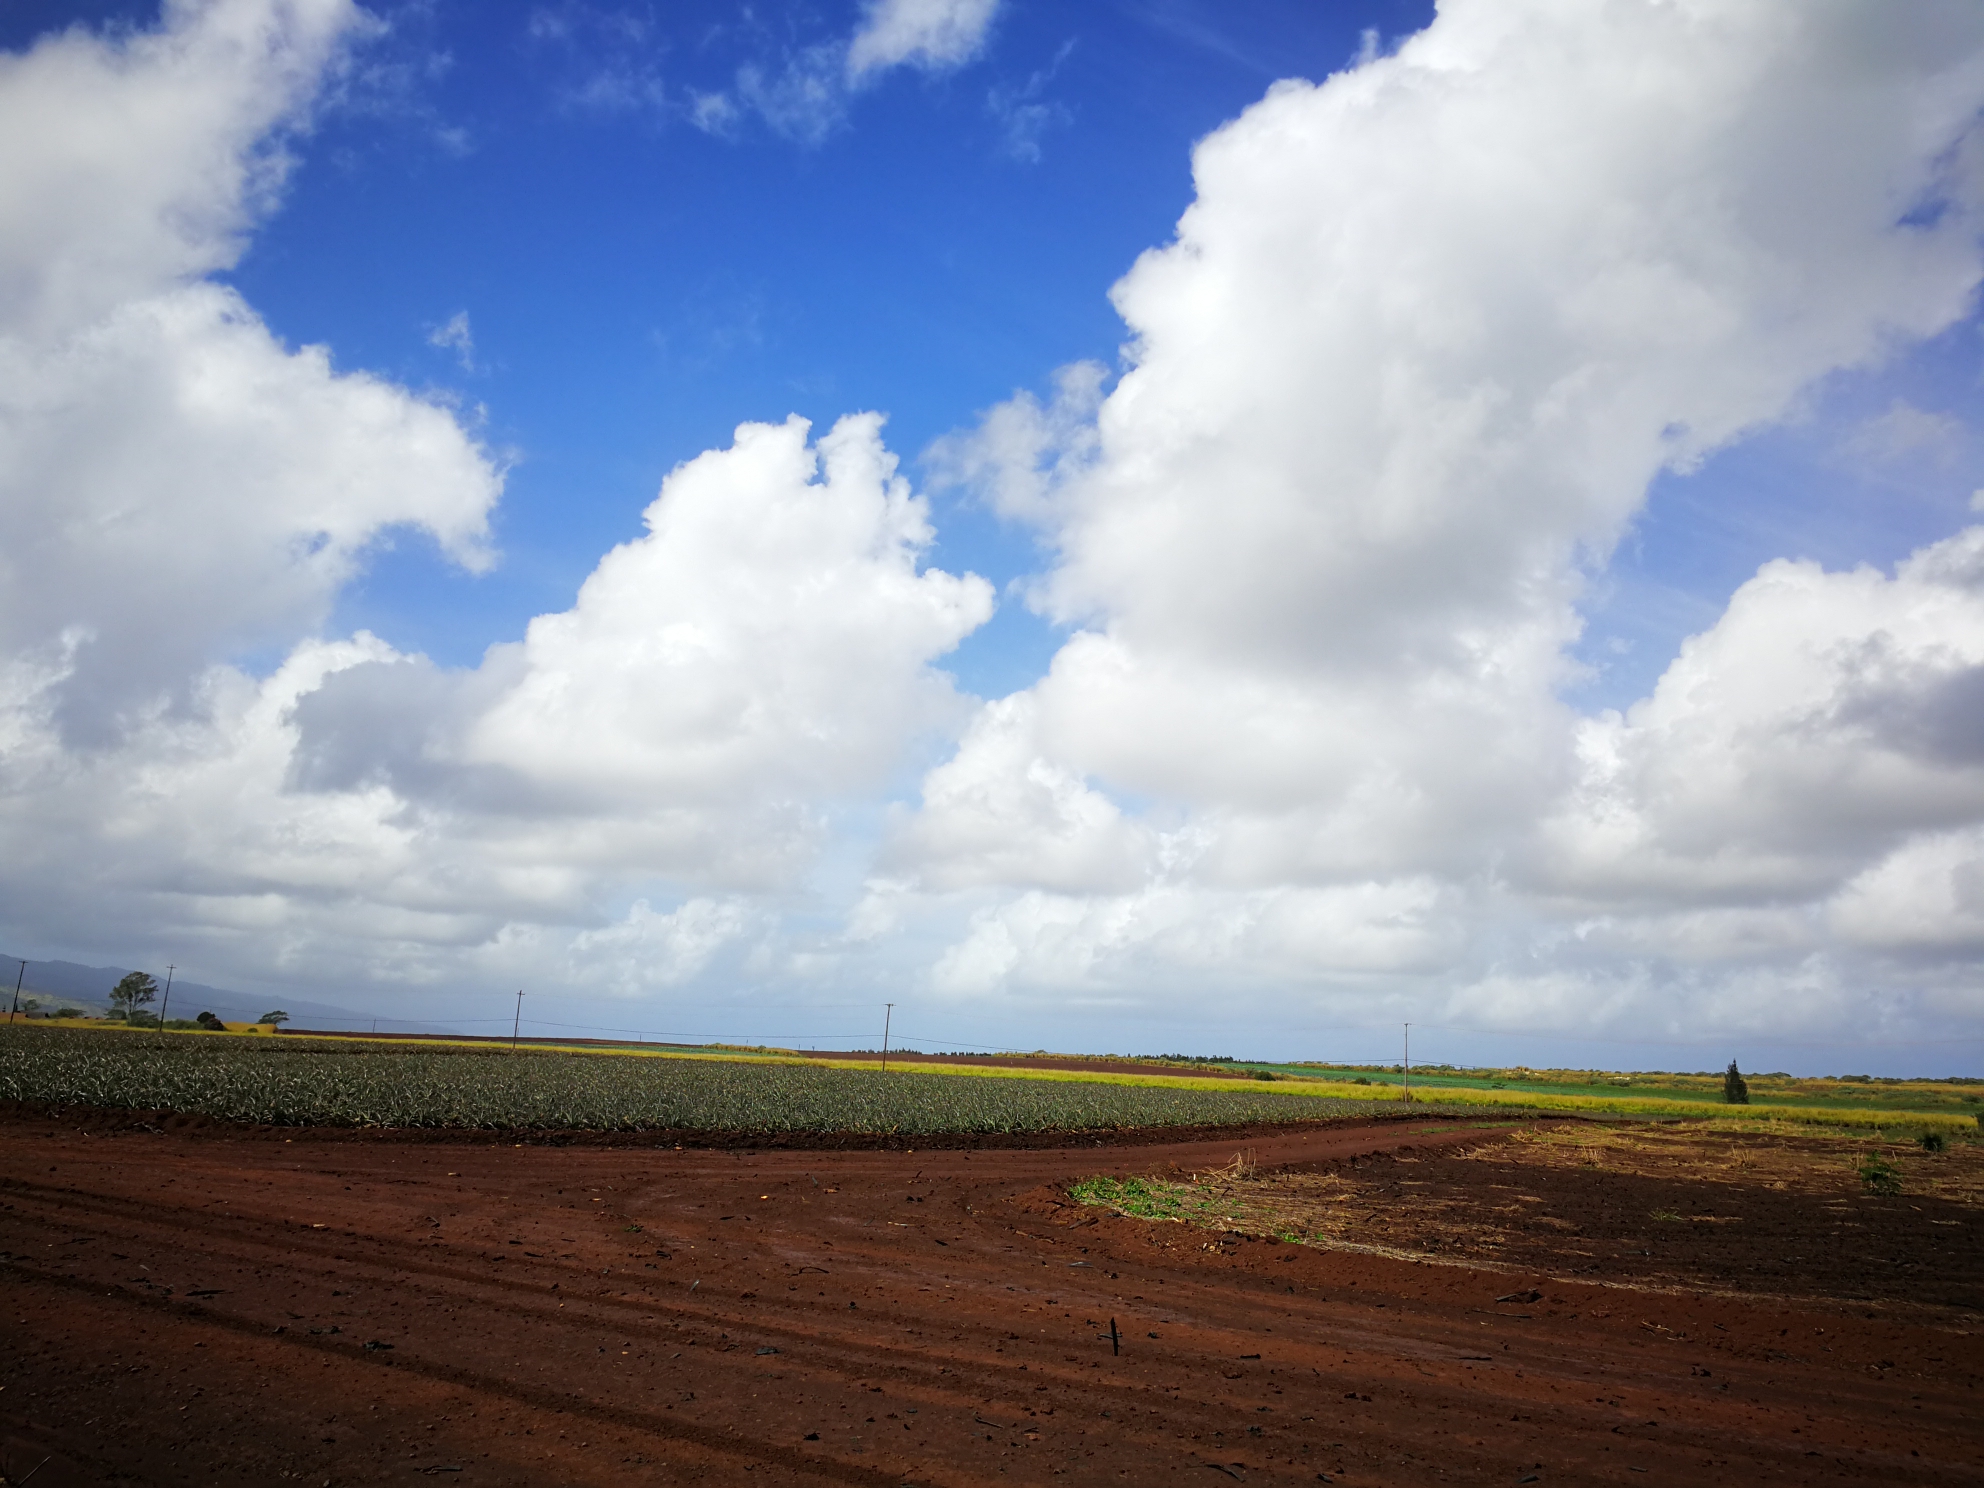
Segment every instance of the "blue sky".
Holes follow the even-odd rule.
[[[320,122],[277,215],[230,277],[287,340],[327,342],[342,362],[453,390],[487,409],[487,439],[517,456],[496,528],[507,559],[499,572],[469,579],[410,543],[345,594],[339,619],[463,665],[538,613],[565,605],[602,550],[638,531],[639,514],[671,465],[725,442],[736,423],[799,412],[821,423],[854,408],[886,411],[892,444],[907,455],[1063,363],[1113,357],[1124,332],[1105,291],[1142,249],[1163,241],[1191,196],[1190,146],[1284,75],[1321,76],[1352,61],[1368,27],[1393,36],[1425,23],[1427,6],[1323,7],[1289,2],[1233,9],[1191,4],[1007,8],[981,61],[939,77],[900,71],[848,103],[844,120],[809,144],[748,118],[723,137],[699,131],[678,112],[688,90],[721,91],[745,64],[776,70],[790,53],[849,29],[855,7],[449,5],[381,9],[397,30],[368,55],[391,79]],[[1031,541],[957,496],[940,498],[941,536],[931,558],[1006,581],[1037,566]],[[1009,606],[953,660],[967,686],[1004,691],[1033,679],[1053,645],[1021,606]],[[470,316],[477,371],[426,336],[460,312]]]
[[[571,1022],[763,1038],[837,1029],[893,998],[925,1041],[1377,1057],[1409,1017],[1433,1058],[1822,1068],[1871,1048],[1896,1069],[1984,1056],[1984,613],[1969,584],[1979,446],[1980,28],[1967,5],[1927,5],[1897,27],[1876,6],[1447,4],[1037,4],[1024,0],[718,5],[186,0],[169,6],[16,4],[0,15],[0,121],[17,168],[0,183],[0,451],[9,948],[88,961],[176,960],[204,981],[446,1022],[520,982]]]

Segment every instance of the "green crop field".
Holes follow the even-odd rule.
[[[775,1049],[527,1046],[517,1053],[493,1043],[149,1030],[45,1023],[0,1028],[0,1098],[178,1111],[263,1123],[473,1128],[986,1133],[1309,1120],[1394,1114],[1559,1115],[1973,1134],[1979,1130],[1977,1095],[1968,1082],[1815,1080],[1753,1075],[1751,1105],[1722,1104],[1719,1076],[1599,1076],[1587,1071],[1413,1071],[1412,1106],[1403,1104],[1399,1072],[1306,1065],[1222,1065],[1274,1076],[1257,1082],[1208,1077],[1205,1064],[1150,1061],[1103,1072],[920,1063],[912,1054],[884,1075],[871,1062],[814,1059]]]
[[[801,1063],[685,1058],[324,1039],[44,1029],[0,1027],[0,1099],[140,1110],[168,1110],[263,1124],[531,1130],[716,1130],[740,1132],[994,1133],[1095,1130],[1365,1116],[1409,1109],[1400,1103],[1317,1099],[1294,1103],[1263,1090],[1216,1091],[1056,1080],[1000,1079],[813,1067]]]
[[[1984,1078],[1901,1079],[1861,1076],[1806,1077],[1744,1071],[1750,1100],[1743,1107],[1724,1104],[1722,1072],[1613,1072],[1590,1070],[1510,1068],[1462,1068],[1446,1065],[1414,1065],[1408,1078],[1413,1097],[1463,1104],[1523,1104],[1552,1110],[1674,1116],[1727,1120],[1779,1119],[1811,1125],[1879,1126],[1919,1117],[1926,1127],[1956,1130],[1984,1126]],[[1152,1064],[1182,1076],[1213,1068],[1263,1075],[1338,1094],[1355,1084],[1357,1093],[1380,1099],[1397,1099],[1408,1082],[1400,1067],[1225,1061],[1218,1063]]]

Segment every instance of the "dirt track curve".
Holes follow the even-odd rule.
[[[0,1121],[0,1476],[38,1488],[109,1484],[670,1484],[1352,1483],[1976,1483],[1984,1479],[1983,1351],[1964,1318],[1917,1308],[1674,1294],[1213,1235],[1060,1204],[1061,1185],[1090,1173],[1205,1168],[1233,1157],[1235,1141],[1011,1151],[748,1152],[334,1140],[314,1135],[83,1130],[54,1116]],[[1390,1124],[1248,1138],[1263,1167],[1478,1140],[1487,1134]]]

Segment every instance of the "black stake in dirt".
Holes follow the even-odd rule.
[[[167,1008],[169,1010],[169,997],[173,976],[176,969],[176,965],[168,964],[168,978],[164,989],[159,1018],[159,1025],[162,1032],[165,1028]]]
[[[1112,1355],[1120,1355],[1120,1336],[1118,1332],[1116,1320],[1112,1317],[1110,1321],[1111,1326],[1110,1337],[1112,1345]]]
[[[517,994],[517,1000],[515,1018],[513,1024],[513,1053],[516,1051],[520,1029],[520,1021],[521,1001],[525,993],[520,989]]]
[[[22,959],[17,977],[17,985],[9,1015],[9,1023],[11,1027],[19,1007],[20,995],[26,965],[26,961]]]

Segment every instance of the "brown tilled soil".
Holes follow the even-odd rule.
[[[1863,1200],[1836,1142],[1805,1153],[1773,1136],[1707,1138],[1555,1125],[1540,1133],[1421,1123],[1328,1127],[1115,1149],[784,1151],[292,1138],[209,1127],[172,1132],[18,1112],[0,1122],[0,1476],[44,1488],[83,1484],[573,1484],[1412,1483],[1975,1483],[1984,1479],[1977,1149],[1906,1160],[1900,1197]],[[1321,1243],[1304,1246],[1118,1216],[1070,1202],[1066,1185],[1089,1174],[1186,1176],[1229,1163],[1242,1139],[1259,1171],[1218,1180],[1241,1223],[1302,1220]]]
[[[1616,1125],[1564,1121],[1451,1150],[1396,1153],[1243,1176],[1250,1148],[1244,1140],[1222,1168],[1151,1173],[1212,1227],[1240,1236],[1284,1236],[1332,1248],[1593,1280],[1643,1289],[1726,1292],[1839,1302],[1877,1299],[1956,1322],[1984,1312],[1984,1147],[1970,1142],[1933,1156],[1917,1146],[1763,1130],[1737,1132],[1686,1125]],[[1856,1169],[1872,1153],[1896,1169],[1903,1192],[1891,1197],[1868,1192]],[[1443,1123],[1419,1124],[1422,1137],[1444,1134]]]

